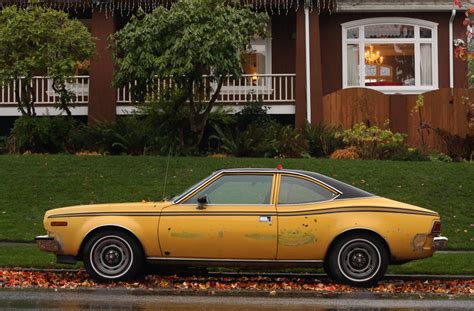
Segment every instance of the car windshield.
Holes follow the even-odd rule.
[[[214,173],[212,174],[206,178],[200,181],[188,188],[183,192],[172,197],[169,201],[174,202],[178,201],[179,199],[191,191],[199,185],[203,183],[209,179],[216,174]],[[166,200],[166,198],[163,199]]]

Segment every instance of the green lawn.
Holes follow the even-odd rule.
[[[67,155],[47,156],[40,155],[24,156],[0,155],[0,240],[12,240],[31,241],[35,235],[44,234],[42,223],[43,213],[48,209],[70,205],[107,202],[121,202],[161,199],[163,192],[168,196],[182,191],[187,187],[203,178],[216,169],[227,167],[276,167],[280,162],[286,168],[302,169],[320,172],[352,184],[375,194],[428,208],[440,212],[443,222],[443,233],[450,238],[450,248],[463,249],[474,249],[474,165],[469,163],[414,162],[380,161],[352,161],[317,159],[272,159],[183,157],[170,159],[168,183],[164,192],[164,181],[167,159],[163,157],[141,156],[92,156],[80,157]]]
[[[474,253],[436,253],[433,257],[421,260],[410,262],[403,265],[389,266],[388,273],[403,274],[433,274],[474,275]],[[56,259],[53,254],[39,251],[35,245],[22,244],[24,245],[15,244],[17,245],[4,245],[0,246],[0,267],[20,267],[27,268],[31,267],[38,268],[78,268],[82,267],[82,262],[75,265],[62,265],[56,264]],[[298,271],[309,272],[322,272],[322,269],[293,269],[285,271],[294,272]],[[234,269],[227,268],[222,271],[234,271]],[[212,268],[212,270],[220,271],[221,269]]]

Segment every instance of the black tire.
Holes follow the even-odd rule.
[[[324,271],[331,280],[335,280],[332,274],[332,272],[329,267],[328,262],[329,261],[324,261],[323,266]]]
[[[353,235],[348,235],[336,241],[329,251],[327,258],[327,267],[330,277],[339,282],[361,287],[369,287],[374,285],[385,275],[389,260],[389,252],[384,243],[377,236],[361,233]]]
[[[116,230],[104,230],[91,237],[85,244],[83,254],[83,260],[86,271],[90,274],[93,279],[99,282],[106,282],[130,280],[140,274],[144,266],[144,257],[142,249],[137,240],[132,236],[124,231]]]

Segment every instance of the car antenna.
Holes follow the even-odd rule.
[[[167,183],[169,168],[170,159],[171,153],[171,147],[169,150],[168,156],[166,169],[165,174],[165,178],[163,188],[163,192],[162,197],[163,201],[165,199],[165,195]]]

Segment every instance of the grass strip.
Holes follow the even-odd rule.
[[[0,240],[12,240],[31,241],[35,235],[45,234],[42,224],[43,214],[47,209],[80,204],[120,202],[131,202],[145,200],[159,200],[164,196],[168,197],[181,192],[219,168],[244,167],[275,167],[280,163],[286,168],[316,171],[346,182],[378,195],[435,210],[441,214],[443,224],[442,233],[450,238],[449,249],[474,249],[474,165],[469,163],[379,161],[312,159],[223,158],[189,157],[171,157],[166,187],[164,184],[167,158],[154,156],[86,156],[56,155],[32,155],[28,156],[2,155],[0,159],[0,229]]]

